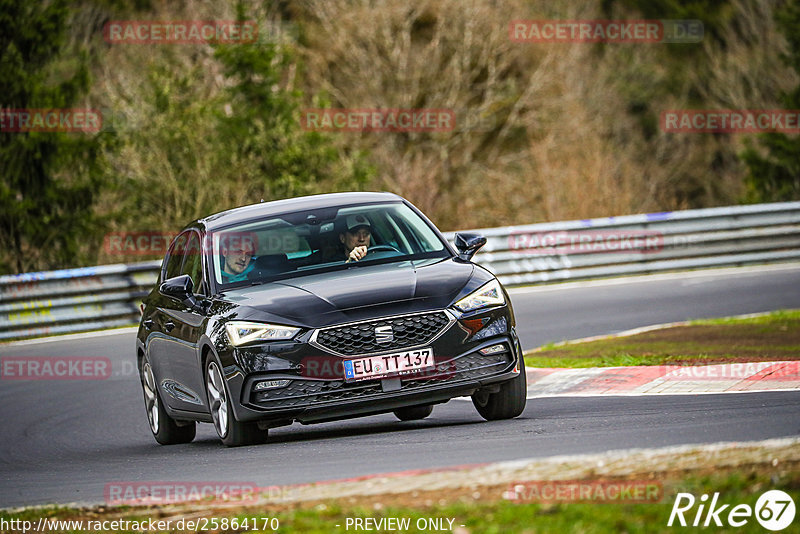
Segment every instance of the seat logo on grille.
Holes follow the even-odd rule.
[[[375,328],[375,334],[376,342],[380,344],[390,343],[390,342],[394,341],[393,331],[391,325],[381,326]]]

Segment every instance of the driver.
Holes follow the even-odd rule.
[[[358,261],[366,256],[371,238],[371,226],[369,221],[364,215],[351,215],[346,217],[346,228],[344,232],[340,233],[339,238],[341,242],[344,246],[346,262]]]
[[[221,253],[224,259],[222,270],[222,279],[223,283],[229,283],[247,280],[248,273],[253,270],[255,265],[252,261],[255,246],[252,239],[244,238],[238,235],[223,236],[220,242]]]

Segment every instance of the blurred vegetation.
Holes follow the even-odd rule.
[[[330,135],[302,130],[295,116],[303,95],[294,85],[291,72],[296,68],[290,45],[279,41],[283,36],[267,33],[257,43],[242,45],[167,45],[154,52],[152,45],[110,50],[118,66],[103,96],[110,98],[107,104],[119,121],[113,125],[113,141],[107,145],[116,165],[111,178],[118,188],[107,192],[105,206],[114,222],[112,231],[176,231],[193,219],[225,209],[270,200],[332,191],[363,189],[374,171],[359,151],[334,145]],[[211,14],[169,12],[146,19],[189,19],[257,20],[262,28],[278,26],[269,13],[254,6],[251,10],[240,4],[235,13],[222,10]]]
[[[98,138],[35,132],[24,134],[0,131],[0,170],[3,176],[0,187],[0,272],[21,272],[38,269],[79,264],[93,261],[97,250],[100,223],[93,211],[96,193],[103,185],[102,174],[103,156]],[[62,0],[44,4],[11,0],[0,0],[0,109],[23,109],[85,107],[90,80],[86,56],[82,54],[66,55],[63,50],[67,38],[69,9]]]
[[[767,133],[760,136],[760,150],[750,144],[741,156],[750,170],[747,177],[748,192],[751,200],[755,202],[787,201],[800,198],[800,136],[777,133]],[[800,76],[800,4],[791,2],[778,11],[777,19],[781,28],[789,43],[789,49],[782,57],[788,66]],[[800,83],[792,91],[783,95],[783,102],[785,109],[800,110]]]
[[[754,147],[746,135],[662,133],[658,123],[662,110],[798,108],[797,21],[785,0],[597,0],[579,5],[569,1],[533,2],[522,0],[420,0],[412,2],[369,0],[192,1],[188,2],[87,0],[55,1],[38,6],[23,0],[0,0],[0,107],[91,107],[103,110],[104,128],[100,134],[0,133],[0,229],[0,272],[14,272],[144,259],[110,255],[102,249],[103,234],[110,232],[174,232],[192,219],[240,205],[307,194],[348,190],[389,190],[409,198],[445,230],[735,204],[739,202],[798,198],[798,136],[764,135]],[[539,44],[511,42],[507,26],[513,19],[609,19],[701,19],[706,37],[696,44]],[[111,20],[233,20],[238,18],[258,21],[259,42],[245,45],[153,44],[111,44],[103,40],[102,25]],[[310,132],[299,127],[302,108],[448,108],[456,111],[457,128],[446,132]]]

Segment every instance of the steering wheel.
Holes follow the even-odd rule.
[[[385,245],[376,245],[372,247],[368,248],[367,255],[372,254],[376,252],[386,251],[393,252],[400,254],[399,250],[393,246],[384,244]]]

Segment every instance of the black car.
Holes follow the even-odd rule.
[[[487,239],[475,234],[456,234],[456,252],[433,224],[408,201],[389,193],[341,193],[275,201],[233,209],[192,222],[171,243],[154,290],[145,298],[136,349],[150,429],[160,444],[186,443],[194,439],[196,422],[212,422],[223,443],[230,446],[264,442],[269,429],[297,421],[306,424],[391,412],[403,421],[428,417],[434,404],[469,395],[481,416],[488,420],[512,418],[522,414],[527,397],[524,364],[509,296],[494,275],[469,260]],[[349,241],[358,239],[365,248],[353,255]]]

